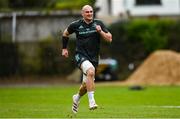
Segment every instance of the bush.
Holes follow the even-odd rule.
[[[13,9],[23,9],[21,8],[26,9],[39,8],[37,9],[41,8],[45,8],[48,7],[51,2],[51,0],[9,0],[9,7]]]
[[[71,10],[75,9],[76,10],[81,10],[82,6],[83,6],[87,4],[94,6],[95,2],[95,0],[76,0],[74,3],[74,0],[68,0],[64,1],[58,0],[57,1],[54,7],[57,9],[66,9]]]
[[[168,33],[168,47],[166,48],[170,49],[180,52],[180,44],[179,46],[180,42],[180,21],[178,21],[170,25],[170,28],[167,30],[170,31],[166,33]]]
[[[65,75],[71,72],[72,72],[73,68],[74,68],[72,64],[73,63],[72,60],[72,56],[70,56],[70,57],[66,59],[61,56],[61,50],[60,45],[62,45],[58,42],[45,41],[47,42],[42,41],[44,42],[40,42],[39,45],[40,48],[39,55],[41,63],[41,67],[40,74],[43,75],[62,75],[66,74]],[[71,42],[70,43],[71,45]]]
[[[0,76],[4,77],[5,76],[15,75],[18,69],[18,60],[19,62],[18,58],[19,60],[18,54],[17,45],[13,43],[4,43],[0,42]]]
[[[127,30],[128,39],[131,40],[135,40],[137,42],[141,42],[143,45],[147,53],[153,52],[154,50],[166,48],[167,47],[168,37],[167,32],[168,34],[167,28],[169,28],[171,22],[173,21],[165,20],[160,21],[150,20],[135,20],[128,25]]]
[[[119,69],[118,73],[119,75],[119,79],[125,79],[133,71],[128,68],[129,64],[134,64],[135,68],[139,66],[144,59],[152,52],[155,50],[164,48],[168,49],[172,49],[180,52],[180,21],[177,22],[169,20],[159,20],[155,21],[149,20],[134,20],[136,21],[120,22],[112,24],[109,28],[113,36],[113,41],[111,45],[105,42],[102,42],[101,47],[101,54],[102,58],[106,58],[110,56],[118,61]],[[41,42],[21,42],[17,44],[13,43],[0,43],[0,76],[6,76],[18,74],[21,75],[65,75],[69,74],[75,69],[74,58],[75,44],[75,40],[70,39],[69,45],[70,57],[67,59],[61,56],[61,42],[58,40],[54,41],[51,39],[45,39]]]
[[[55,41],[48,39],[44,39],[43,41],[37,42],[29,42],[19,43],[18,45],[20,57],[20,62],[19,75],[61,75],[66,75],[70,73],[71,73],[75,66],[72,59],[73,59],[72,53],[68,59],[67,57],[67,59],[61,56],[61,45],[59,41]],[[71,53],[75,42],[70,40],[69,44],[70,48],[70,53]]]
[[[37,42],[20,42],[22,43],[18,43],[18,47],[19,59],[20,63],[19,64],[19,69],[18,71],[19,75],[36,75],[40,72],[41,66],[41,61],[39,55],[40,53],[39,52],[40,48]]]
[[[110,55],[114,56],[118,61],[120,65],[120,69],[119,71],[121,75],[125,75],[122,77],[124,77],[128,76],[131,72],[132,71],[128,69],[128,65],[133,63],[135,67],[135,68],[139,66],[144,59],[152,52],[159,49],[165,49],[169,48],[171,49],[180,50],[180,46],[178,45],[180,41],[179,35],[180,31],[180,23],[172,20],[131,20],[133,21],[129,21],[123,22],[125,21],[120,21],[111,25],[110,26],[109,28],[113,36],[113,40],[111,48],[111,53]]]

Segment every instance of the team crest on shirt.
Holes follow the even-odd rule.
[[[95,21],[93,24],[93,27],[97,27],[95,26],[97,25]]]

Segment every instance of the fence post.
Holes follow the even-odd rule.
[[[16,40],[16,13],[14,11],[12,14],[12,41],[15,42]]]

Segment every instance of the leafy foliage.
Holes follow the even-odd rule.
[[[116,43],[113,45],[117,44],[121,45],[120,43],[126,44],[130,44],[127,46],[133,46],[131,45],[139,44],[138,46],[144,47],[145,52],[148,53],[153,52],[154,50],[166,48],[168,47],[168,40],[170,40],[170,38],[169,34],[175,30],[175,25],[177,28],[176,22],[171,20],[132,20],[134,21],[126,22],[119,22],[111,25],[110,28],[112,32],[114,41],[112,41]],[[132,49],[132,47],[128,47],[127,49]],[[170,28],[171,30],[173,26],[173,30],[171,32]]]
[[[95,0],[75,0],[77,1],[71,0],[67,0],[65,1],[61,0],[57,0],[57,1],[54,7],[57,9],[70,9],[68,10],[76,9],[81,9],[83,5],[84,6],[85,4],[89,4],[93,6],[95,2]]]
[[[180,30],[180,22],[178,21],[164,19],[162,20],[146,20],[138,19],[140,20],[125,21],[127,22],[121,21],[117,22],[111,25],[110,26],[109,28],[113,36],[113,41],[111,45],[111,53],[108,55],[115,57],[118,61],[120,65],[119,71],[121,75],[121,79],[125,79],[131,72],[132,71],[128,69],[128,65],[130,64],[134,64],[135,68],[139,66],[144,59],[151,53],[156,50],[161,49],[170,49],[178,51],[180,51],[180,46],[177,44],[180,44],[179,36]]]
[[[3,11],[5,9],[19,10],[20,9],[66,9],[70,10],[77,9],[81,9],[82,6],[86,4],[89,4],[93,6],[95,2],[95,0],[75,0],[77,1],[71,0],[0,0],[0,10]]]
[[[142,42],[143,46],[144,45],[146,52],[151,52],[155,50],[165,48],[167,45],[168,35],[166,33],[168,28],[172,22],[173,21],[166,20],[162,21],[158,21],[148,20],[150,21],[144,20],[138,20],[130,23],[127,27],[128,39],[131,40],[135,40],[137,42]]]

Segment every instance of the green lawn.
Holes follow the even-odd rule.
[[[130,89],[128,87],[116,86],[96,86],[96,91],[95,95],[96,101],[100,107],[96,110],[92,111],[88,110],[87,95],[84,96],[81,101],[80,106],[79,112],[74,116],[71,112],[71,105],[72,101],[71,98],[73,94],[77,91],[79,85],[71,85],[69,86],[38,86],[10,87],[0,87],[0,118],[14,118],[12,117],[21,118],[19,117],[28,118],[65,118],[72,117],[83,118],[87,117],[89,118],[98,117],[105,118],[103,117],[110,118],[116,118],[120,117],[125,118],[180,118],[180,87],[176,86],[151,87],[147,87],[143,90],[137,91],[128,90]]]

